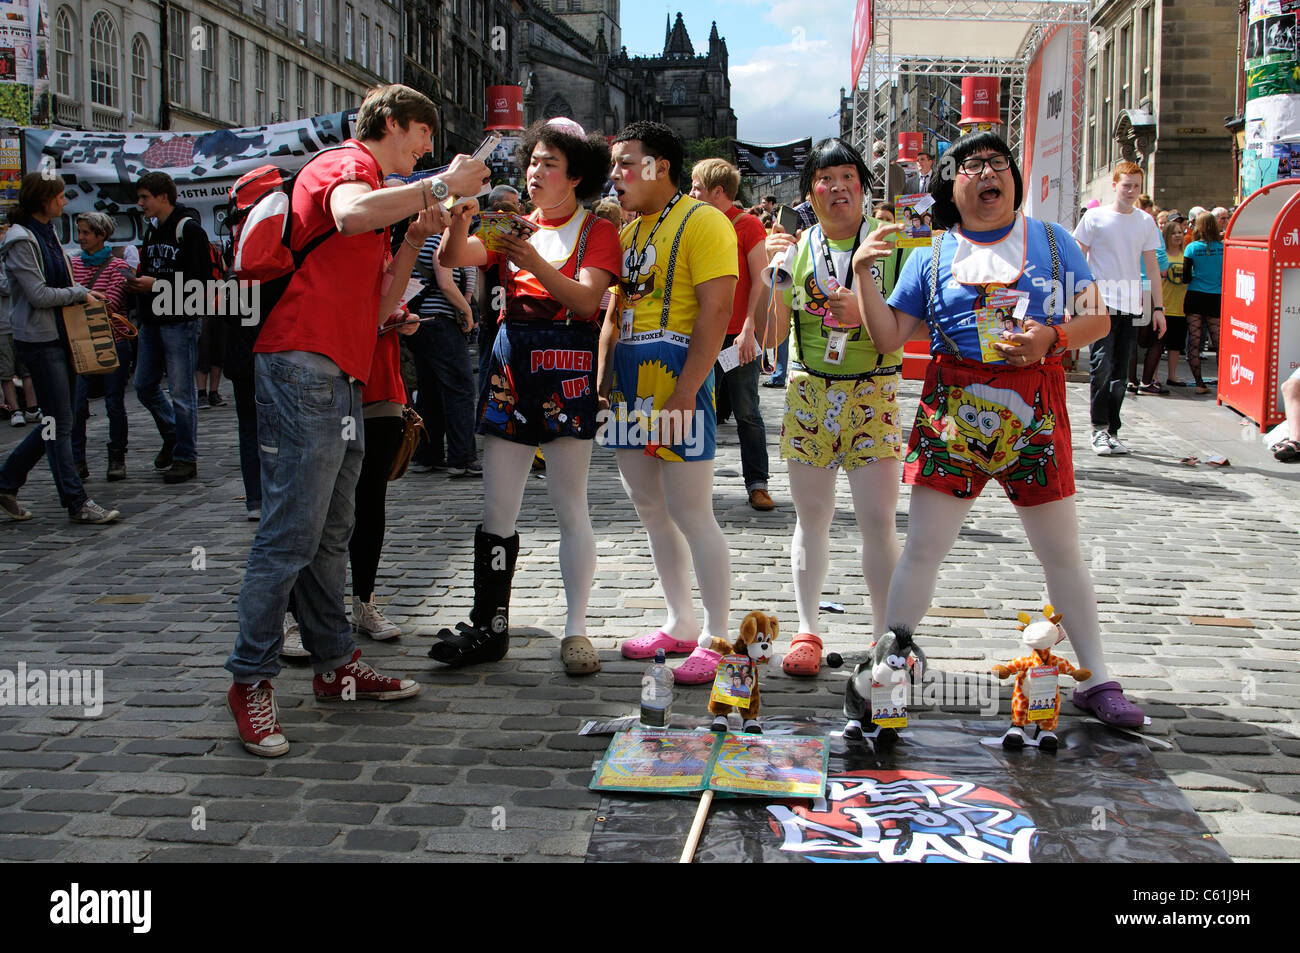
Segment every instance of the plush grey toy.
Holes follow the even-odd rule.
[[[863,724],[871,725],[871,690],[873,683],[901,687],[905,693],[908,678],[919,679],[927,663],[924,653],[915,643],[911,632],[901,627],[888,632],[870,647],[870,659],[857,665],[846,687],[844,711],[847,721],[843,734],[846,741],[863,742],[869,738],[879,745],[892,743],[898,736],[894,728],[875,728],[864,733]]]

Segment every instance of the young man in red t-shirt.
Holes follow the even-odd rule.
[[[732,315],[723,344],[723,353],[735,343],[740,364],[725,372],[725,380],[736,422],[742,461],[742,471],[750,506],[759,511],[772,510],[776,506],[768,491],[769,465],[765,429],[758,397],[760,366],[756,329],[766,324],[766,314],[759,323],[763,285],[759,275],[767,264],[765,250],[766,231],[759,219],[733,206],[741,182],[738,168],[725,160],[716,158],[699,161],[693,168],[691,196],[714,206],[727,215],[737,233],[739,270]]]
[[[227,699],[246,750],[272,758],[289,750],[279,725],[270,679],[278,673],[283,618],[292,591],[303,641],[315,672],[312,689],[319,700],[392,699],[414,696],[420,688],[413,680],[382,677],[360,659],[343,606],[349,540],[354,522],[354,496],[365,446],[361,390],[370,373],[379,325],[393,312],[405,288],[422,241],[447,224],[440,202],[450,195],[476,195],[488,177],[486,165],[459,155],[444,175],[396,188],[381,188],[386,174],[410,175],[418,158],[431,150],[437,108],[421,93],[399,84],[374,89],[362,103],[354,124],[357,137],[309,162],[298,174],[291,199],[294,243],[299,248],[326,232],[337,230],[307,256],[264,321],[254,351],[263,494],[262,518],[250,554],[239,601],[239,634],[226,666],[235,678]],[[390,255],[388,226],[416,215],[396,256]]]

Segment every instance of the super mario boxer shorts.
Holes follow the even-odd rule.
[[[588,323],[557,324],[506,320],[497,334],[481,396],[477,433],[535,446],[564,436],[589,440],[595,437],[597,422],[596,378],[598,326]]]
[[[995,479],[1015,506],[1031,506],[1066,498],[1075,494],[1070,427],[1066,411],[1065,378],[1060,362],[1021,368],[976,364],[940,356],[929,365],[904,463],[904,482],[967,498],[977,497],[989,479]]]

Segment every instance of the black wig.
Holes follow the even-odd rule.
[[[960,215],[953,200],[954,182],[961,162],[976,152],[987,149],[1000,153],[1008,157],[1015,188],[1014,197],[1014,209],[1019,210],[1023,200],[1023,180],[1015,157],[1003,139],[991,131],[968,133],[953,143],[936,163],[937,174],[931,176],[930,193],[934,200],[933,213],[934,228],[949,229],[960,223]]]

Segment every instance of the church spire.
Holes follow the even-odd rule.
[[[685,26],[681,12],[678,12],[665,48],[665,56],[677,55],[694,56],[694,50]]]

